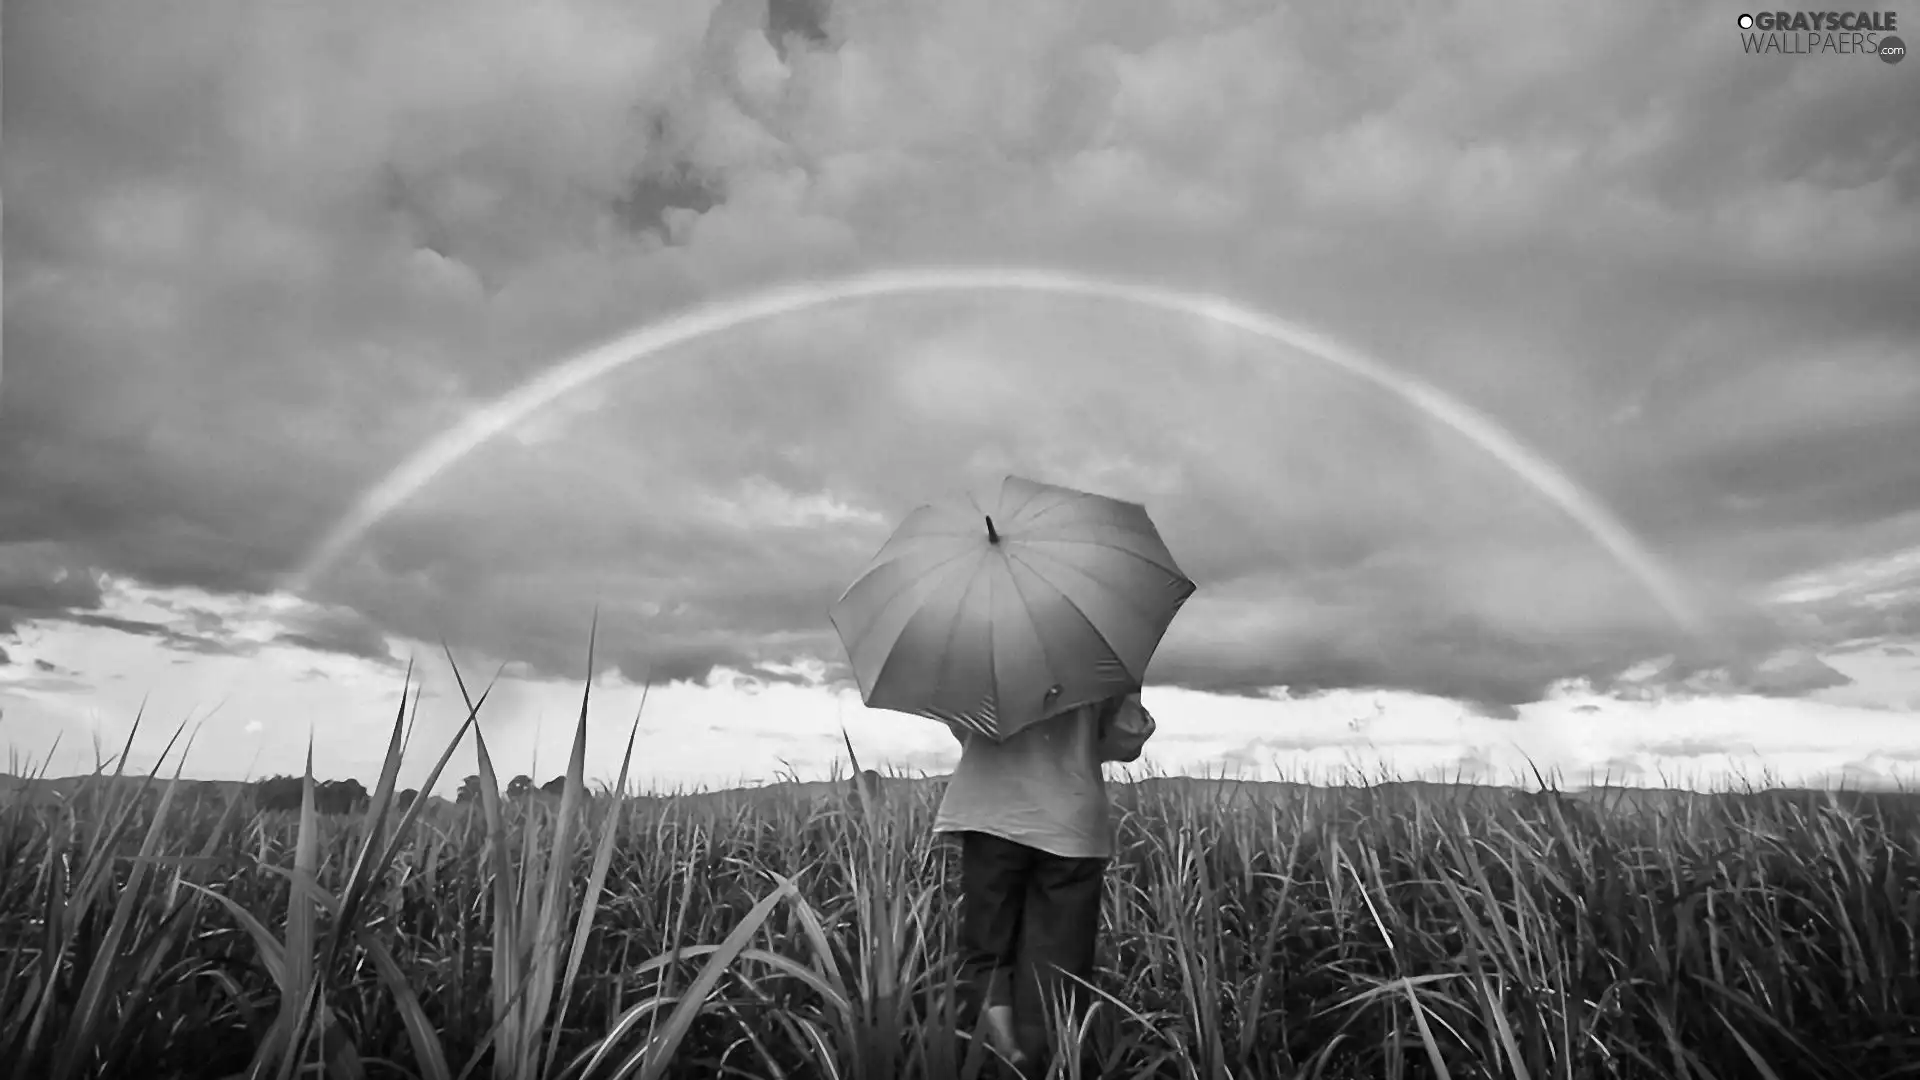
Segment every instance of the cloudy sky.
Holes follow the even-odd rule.
[[[1743,56],[1732,8],[1679,15],[1664,5],[1333,2],[798,0],[425,0],[315,4],[10,2],[5,53],[5,353],[0,385],[0,732],[15,758],[71,773],[120,743],[145,702],[136,766],[183,720],[199,725],[188,774],[231,778],[297,769],[311,731],[320,773],[372,777],[410,658],[425,687],[410,778],[461,716],[441,641],[476,683],[508,664],[483,721],[507,772],[558,772],[598,608],[593,771],[608,774],[649,679],[636,770],[663,785],[825,773],[847,728],[864,759],[937,772],[952,762],[952,739],[931,723],[862,708],[825,610],[913,505],[1006,471],[1144,501],[1198,589],[1156,656],[1146,700],[1162,721],[1152,760],[1161,769],[1331,777],[1346,769],[1507,779],[1529,761],[1568,775],[1701,785],[1740,775],[1883,782],[1920,764],[1920,67],[1855,56]],[[1094,299],[959,291],[819,307],[685,341],[564,397],[447,469],[296,594],[287,578],[365,491],[449,426],[583,349],[702,303],[888,267],[1025,266],[1212,295],[1332,337],[1484,413],[1633,532],[1706,624],[1691,635],[1587,528],[1459,432],[1297,350],[1209,320]]]

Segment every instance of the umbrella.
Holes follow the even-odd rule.
[[[1083,704],[1140,690],[1149,661],[1178,610],[1196,587],[1178,568],[1142,505],[1008,475],[990,507],[964,496],[914,510],[830,611],[867,706],[934,718],[1002,739],[1043,718]]]

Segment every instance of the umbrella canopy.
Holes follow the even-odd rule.
[[[952,722],[999,740],[1065,709],[1141,689],[1149,661],[1178,610],[1196,586],[1180,571],[1142,505],[1008,476],[989,506],[967,496],[920,507],[912,513],[830,611],[867,705]]]

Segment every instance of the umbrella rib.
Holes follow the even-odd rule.
[[[1054,586],[1054,590],[1065,604],[1080,617],[1097,640],[1119,661],[1119,658],[1112,645],[1085,611],[1065,591]],[[1044,582],[1046,579],[1035,568],[1028,564],[1017,553],[1009,552],[1007,558],[1017,560],[1038,579]],[[1135,677],[1136,681],[1143,679],[1144,671],[1137,676],[1129,670],[1128,675]],[[1124,660],[1120,665],[1125,669]]]
[[[897,638],[889,644],[886,655],[874,677],[873,685],[878,687],[886,677],[899,655]],[[910,583],[917,584],[931,578],[936,571],[947,567],[967,553],[961,553],[914,579],[910,579]],[[884,611],[897,601],[907,590],[904,588],[889,598],[885,605],[877,610]],[[928,599],[939,590],[939,585],[929,591]],[[911,625],[912,618],[910,615],[906,625]],[[903,624],[902,633],[906,630]]]
[[[929,567],[923,572],[907,577],[896,590],[873,607],[876,614],[883,612],[909,590],[929,577],[944,570],[952,564],[972,553],[964,550]],[[842,596],[843,601],[866,580],[899,560],[898,556],[872,567],[851,585]]]
[[[1134,602],[1132,595],[1128,590],[1116,589],[1090,574],[1084,569],[1068,561],[1054,558],[1042,551],[1037,551],[1030,548],[1024,554],[1031,556],[1040,556],[1093,582],[1115,597],[1135,614],[1145,618],[1152,618],[1154,613]],[[1165,572],[1165,568],[1148,560],[1144,560],[1150,565]],[[1034,569],[1031,565],[1023,562],[1030,569]]]
[[[1049,678],[1054,677],[1057,672],[1045,636],[1034,617],[1033,610],[1026,592],[1021,586],[1019,579],[1009,570],[1007,576],[1021,602],[1017,606],[1026,619],[1041,653]],[[1009,562],[1016,560],[1017,556],[1009,550],[1007,557]],[[1036,572],[1035,578],[1044,581]],[[1033,568],[1027,567],[1030,573]]]
[[[1016,507],[1007,510],[1006,517],[1009,522],[1015,519],[1019,513],[1025,509],[1037,497],[1047,489],[1039,485],[1035,485],[1035,490],[1029,492],[1025,500]],[[1003,494],[1007,481],[1003,479],[1002,488]],[[1008,480],[1013,479],[1009,476]]]
[[[938,701],[945,701],[947,683],[955,639],[966,614],[965,602],[972,587],[971,581],[962,590],[948,632],[942,655],[942,664],[937,670],[935,678],[933,700]]]
[[[1132,549],[1105,541],[1083,539],[1053,538],[1045,538],[1022,536],[1021,543],[1030,545],[1037,544],[1062,544],[1101,547],[1122,553],[1169,574],[1189,581],[1184,573],[1175,567],[1161,563]]]
[[[1030,528],[1033,523],[1063,508],[1098,497],[1087,493],[1076,493],[1076,494],[1036,513],[1033,518],[1020,523],[1020,527],[1024,530]],[[1027,505],[1023,503],[1021,509]]]

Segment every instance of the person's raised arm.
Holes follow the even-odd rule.
[[[1146,742],[1158,728],[1154,718],[1141,704],[1137,694],[1131,694],[1103,712],[1099,733],[1099,745],[1100,757],[1103,762],[1129,763],[1139,759]]]

